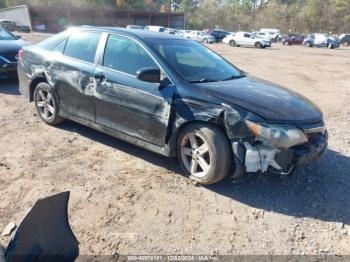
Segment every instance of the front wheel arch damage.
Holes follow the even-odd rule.
[[[201,108],[191,108],[192,115],[187,119],[181,116],[181,110],[175,114],[173,124],[169,141],[170,153],[170,157],[175,157],[177,148],[176,147],[176,142],[182,130],[188,126],[194,124],[198,123],[202,123],[206,125],[212,125],[220,128],[223,132],[227,140],[227,142],[231,151],[231,155],[233,155],[232,140],[237,138],[243,136],[244,123],[243,123],[239,113],[235,111],[230,107],[222,105],[217,108],[208,109],[209,111],[204,110]],[[229,174],[236,174],[236,159],[234,156],[230,170]],[[237,125],[233,130],[237,129],[237,132],[232,132],[232,129],[230,129],[230,125]],[[248,131],[246,129],[245,136],[246,136]],[[230,121],[227,119],[230,118]]]
[[[176,138],[176,144],[174,147],[177,153],[177,159],[182,170],[187,175],[192,179],[203,185],[209,185],[217,182],[223,179],[227,175],[232,173],[232,167],[234,166],[230,142],[223,128],[213,121],[204,121],[198,120],[184,123],[179,129]],[[203,139],[204,143],[208,146],[210,154],[210,170],[205,170],[208,172],[198,177],[190,173],[189,172],[189,168],[183,168],[184,165],[182,153],[180,154],[182,147],[182,143],[184,138],[189,135],[194,135]],[[202,167],[202,164],[198,160],[198,166]],[[224,154],[220,156],[219,152]],[[192,154],[196,154],[194,150]],[[190,161],[195,161],[194,158]],[[214,158],[212,153],[214,153]]]

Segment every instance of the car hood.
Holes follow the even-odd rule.
[[[29,45],[29,42],[24,41],[20,39],[18,40],[0,40],[0,54],[3,53],[13,52],[17,52],[19,50],[24,46]]]
[[[317,106],[307,99],[292,91],[272,83],[260,79],[247,76],[242,78],[226,81],[195,84],[200,86],[208,94],[221,100],[225,103],[238,106],[262,117],[269,123],[310,123],[322,121],[322,114]]]

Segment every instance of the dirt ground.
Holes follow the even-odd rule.
[[[333,50],[295,46],[287,47],[276,43],[271,49],[235,48],[221,44],[214,44],[209,47],[252,75],[278,83],[298,92],[312,100],[322,109],[329,132],[329,149],[318,161],[302,169],[293,177],[281,179],[257,176],[249,177],[238,183],[233,183],[230,177],[211,187],[196,187],[185,177],[179,174],[175,159],[168,159],[131,145],[75,123],[67,122],[57,127],[46,126],[38,117],[33,104],[26,103],[19,94],[17,82],[0,80],[0,231],[11,221],[18,223],[37,199],[67,190],[71,191],[69,210],[70,225],[80,243],[80,254],[86,255],[137,254],[241,254],[350,254],[350,47]],[[22,37],[34,42],[46,36],[27,34]],[[1,243],[7,244],[10,237],[0,237]]]

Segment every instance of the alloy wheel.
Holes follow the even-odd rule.
[[[188,133],[182,138],[181,145],[181,157],[186,169],[190,172],[192,176],[197,177],[202,177],[206,176],[210,169],[211,164],[210,159],[210,151],[208,146],[205,142],[203,138],[201,138],[198,134],[194,133]]]
[[[49,91],[41,89],[40,89],[37,94],[36,103],[38,110],[43,118],[48,121],[52,120],[53,116],[54,118],[55,110],[55,106],[52,95]]]

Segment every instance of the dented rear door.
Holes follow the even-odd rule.
[[[50,69],[54,78],[56,92],[60,103],[60,109],[63,114],[72,115],[79,118],[93,122],[95,121],[95,114],[93,100],[94,87],[93,83],[94,72],[96,67],[95,63],[96,51],[102,34],[99,32],[94,32],[84,31],[75,34],[69,37],[65,45],[64,54],[56,57],[52,65],[50,65]]]

